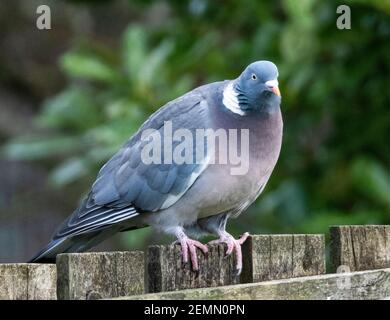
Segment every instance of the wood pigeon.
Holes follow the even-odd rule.
[[[248,236],[246,232],[238,241],[225,230],[228,219],[238,217],[262,192],[276,164],[281,148],[283,124],[280,107],[281,99],[278,83],[278,69],[271,61],[258,61],[249,65],[238,78],[203,85],[166,104],[148,118],[141,127],[101,169],[88,195],[79,206],[58,228],[49,244],[30,261],[35,262],[52,262],[58,253],[86,251],[115,233],[151,226],[156,230],[175,236],[182,249],[182,257],[184,264],[191,260],[193,270],[199,269],[196,252],[197,248],[206,253],[208,246],[190,238],[210,234],[220,238],[211,242],[227,244],[227,254],[235,253],[238,274],[242,268],[241,245]],[[183,142],[179,139],[169,140],[169,135],[180,131],[195,136],[201,131],[220,133],[218,143],[201,145],[190,138],[190,152],[186,152],[186,159],[191,158],[196,154],[196,161],[174,161],[172,154],[182,156],[183,152],[176,152]],[[224,158],[233,145],[241,147],[241,157],[246,158],[245,170],[237,173],[233,171],[237,164]],[[151,161],[145,155],[145,150],[152,140],[160,141],[160,161]],[[170,123],[170,131],[166,128]],[[238,137],[232,134],[238,132]]]

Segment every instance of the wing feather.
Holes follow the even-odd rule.
[[[191,186],[207,166],[207,157],[205,156],[202,163],[188,164],[146,164],[141,161],[141,151],[142,147],[141,138],[142,132],[147,129],[159,130],[160,134],[164,135],[163,125],[165,121],[172,121],[173,129],[186,128],[194,133],[196,129],[208,127],[208,106],[206,101],[200,93],[195,90],[167,104],[150,117],[137,132],[101,169],[88,197],[84,200],[80,206],[63,224],[56,233],[54,239],[76,235],[102,229],[125,220],[132,218],[145,211],[152,212],[167,208],[177,202]]]

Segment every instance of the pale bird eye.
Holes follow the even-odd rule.
[[[252,74],[251,77],[252,80],[257,80],[257,78],[256,74]]]

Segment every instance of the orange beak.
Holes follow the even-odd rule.
[[[281,95],[280,91],[278,86],[273,86],[271,90],[273,91],[273,93],[280,97]]]
[[[278,85],[278,83],[277,79],[273,79],[275,80],[270,80],[265,82],[265,85],[276,95],[280,97],[281,95]]]

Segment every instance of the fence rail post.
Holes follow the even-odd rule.
[[[172,300],[176,299],[183,300],[204,300],[208,299],[215,300],[224,300],[228,299],[241,300],[254,300],[258,299],[263,300],[348,300],[389,299],[390,295],[390,268],[388,269],[370,270],[339,274],[329,274],[286,279],[267,281],[249,284],[241,284],[229,286],[206,288],[200,288],[181,291],[175,291],[155,293],[119,298],[129,300]],[[350,285],[344,287],[343,283],[349,283]]]
[[[231,255],[227,257],[225,253],[226,249],[223,244],[217,245],[210,245],[208,254],[205,255],[197,249],[199,265],[199,272],[192,271],[190,264],[182,265],[181,250],[180,245],[159,245],[149,246],[147,257],[147,274],[148,292],[155,292],[179,290],[183,289],[205,287],[226,285],[239,283],[239,277],[236,275],[234,265],[234,257]]]
[[[0,264],[0,300],[56,300],[56,266],[53,264],[36,264],[18,263],[12,264]]]
[[[109,298],[143,293],[145,280],[144,277],[144,253],[140,251],[131,251],[127,252],[102,252],[62,254],[57,256],[57,271],[58,275],[57,288],[58,299],[75,299],[79,300]]]
[[[330,233],[331,241],[330,246],[332,270],[335,273],[340,266],[346,267],[351,271],[369,270],[373,269],[386,268],[390,267],[390,225],[347,225],[345,226],[330,226]]]
[[[325,273],[325,240],[324,235],[318,234],[284,234],[282,235],[252,235],[243,245],[244,266],[242,275],[241,282],[246,283],[280,279],[323,274]]]
[[[258,298],[329,298],[333,299],[356,298],[381,298],[385,299],[389,297],[390,247],[390,225],[330,226],[330,259],[334,270],[345,274],[333,274],[325,275],[325,247],[324,234],[311,234],[251,235],[242,247],[243,257],[243,270],[241,276],[237,276],[235,268],[235,255],[226,256],[226,246],[222,244],[209,246],[209,253],[205,255],[197,250],[200,270],[196,272],[192,271],[190,264],[182,265],[181,245],[157,245],[148,247],[147,255],[140,251],[75,253],[57,255],[56,264],[32,264],[28,263],[0,264],[0,299],[36,300],[53,299],[99,299],[141,295],[146,298],[154,297],[161,299],[178,297],[203,299],[208,297],[219,298],[227,298],[231,295],[237,298],[247,297]],[[171,292],[183,289],[192,289],[196,291],[185,291],[175,294]],[[247,283],[262,282],[258,288]],[[146,291],[156,295],[143,295]]]
[[[196,272],[191,271],[191,265],[182,266],[181,259],[181,249],[179,245],[163,246],[150,246],[147,254],[148,292],[155,292],[170,291],[193,288],[229,285],[248,282],[252,282],[321,274],[325,273],[325,244],[323,235],[255,235],[249,237],[243,246],[243,259],[244,267],[241,277],[237,276],[235,270],[235,260],[234,253],[226,258],[225,253],[226,249],[224,245],[215,245],[209,246],[209,253],[205,257],[200,251],[198,254],[200,270]]]

